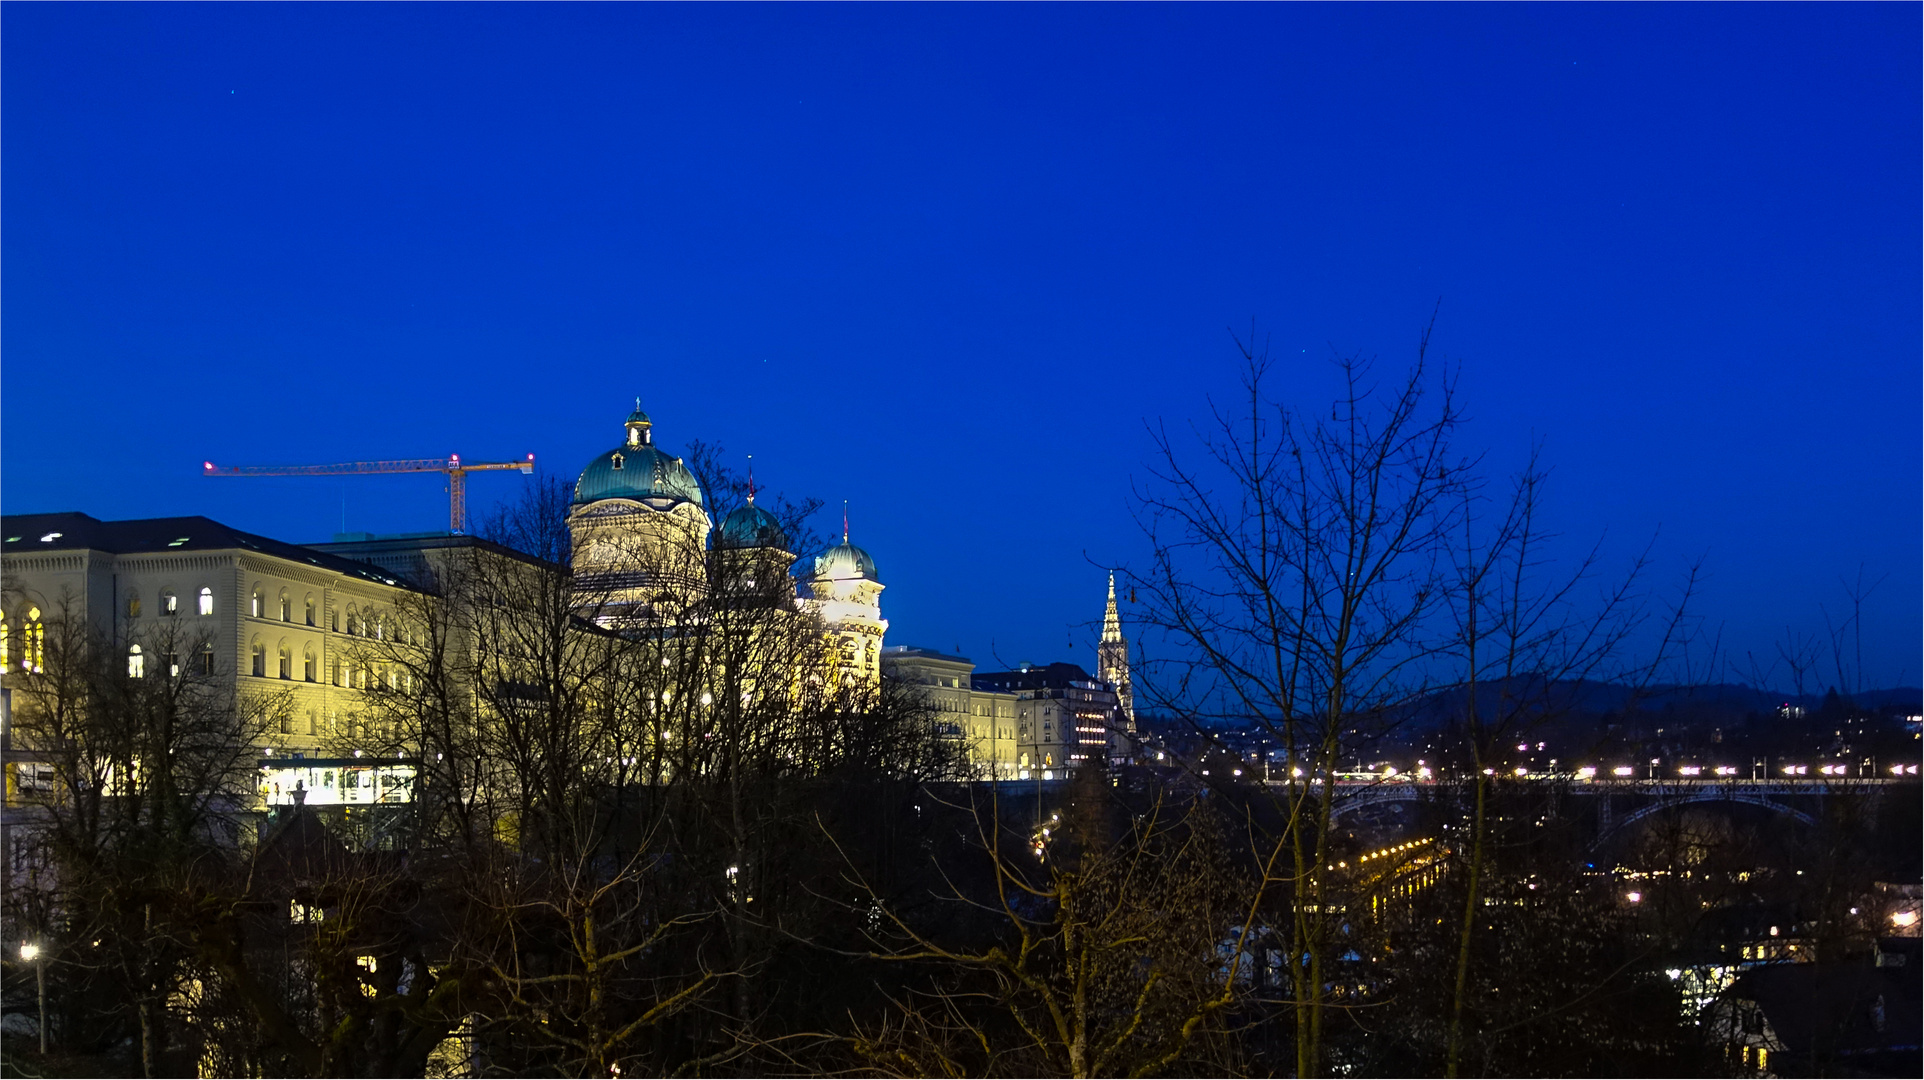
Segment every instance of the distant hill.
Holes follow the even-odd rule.
[[[1668,712],[1717,713],[1733,716],[1773,713],[1787,703],[1814,710],[1822,705],[1828,689],[1799,698],[1738,684],[1670,684],[1640,688],[1607,682],[1585,681],[1560,682],[1547,687],[1527,679],[1518,691],[1543,710],[1575,721],[1629,713],[1660,714]],[[1463,714],[1469,691],[1461,685],[1434,691],[1392,718],[1393,726],[1407,733],[1438,730]],[[1872,710],[1896,706],[1924,714],[1924,687],[1897,687],[1864,691],[1850,697],[1858,706]],[[1230,731],[1245,726],[1242,722],[1226,718],[1205,722],[1205,727]],[[1477,691],[1484,702],[1494,704],[1499,687],[1488,683]],[[1168,717],[1149,722],[1169,725]]]

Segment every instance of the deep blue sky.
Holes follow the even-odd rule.
[[[1092,658],[1104,564],[1142,558],[1127,499],[1149,453],[1143,421],[1197,417],[1237,374],[1227,327],[1260,326],[1306,406],[1323,400],[1332,349],[1403,364],[1439,296],[1438,352],[1461,364],[1472,442],[1509,464],[1537,437],[1555,469],[1557,526],[1630,553],[1655,533],[1666,571],[1701,554],[1712,576],[1701,609],[1738,655],[1838,608],[1840,574],[1889,575],[1865,617],[1869,684],[1920,678],[1920,14],[1918,6],[512,6],[8,4],[0,15],[4,511],[82,510],[104,518],[197,514],[291,541],[351,530],[425,531],[446,521],[438,478],[206,480],[199,462],[294,463],[424,455],[537,456],[568,476],[614,441],[637,394],[669,447],[696,436],[754,456],[763,483],[851,505],[855,537],[880,564],[892,642],[961,649],[981,662]],[[469,485],[481,511],[523,481],[482,475]]]

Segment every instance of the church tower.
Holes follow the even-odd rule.
[[[879,597],[885,586],[881,583],[873,560],[865,550],[849,542],[845,516],[843,542],[817,556],[803,584],[807,591],[804,606],[822,619],[827,673],[832,681],[851,686],[878,687],[880,680],[880,657],[888,621],[881,616]]]
[[[1120,719],[1126,732],[1132,733],[1136,731],[1130,667],[1128,642],[1121,629],[1114,582],[1113,570],[1109,575],[1107,603],[1101,640],[1098,650],[1098,678],[1114,687],[1118,697]]]

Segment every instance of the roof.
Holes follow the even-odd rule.
[[[352,559],[382,568],[420,588],[435,591],[437,587],[435,571],[427,558],[428,551],[475,550],[518,561],[539,569],[558,574],[567,574],[567,568],[505,545],[472,535],[439,532],[389,535],[357,534],[337,534],[332,542],[308,545],[309,549]]]
[[[383,585],[410,588],[406,582],[383,568],[319,550],[240,531],[202,516],[103,521],[78,511],[57,513],[10,515],[0,519],[0,550],[9,555],[65,550],[96,550],[118,555],[242,549],[306,564]]]
[[[975,672],[973,679],[977,686],[1007,691],[1030,689],[1065,689],[1073,683],[1097,684],[1098,680],[1076,664],[1065,662],[1056,662],[1042,666],[1030,665],[1023,669],[999,672]]]
[[[915,646],[901,645],[897,646],[885,646],[882,651],[883,661],[898,659],[924,659],[966,664],[973,664],[972,660],[966,657],[945,653],[932,649]]]
[[[1792,1053],[1825,1055],[1917,1048],[1924,1025],[1920,1009],[1920,970],[1910,967],[1874,967],[1867,964],[1776,964],[1746,972],[1725,993],[1728,998],[1753,1001],[1761,1008],[1779,1038]]]

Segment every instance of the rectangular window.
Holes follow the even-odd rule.
[[[168,673],[169,677],[178,677],[181,672],[178,655],[174,653],[167,653],[163,655],[162,661]]]
[[[210,676],[214,674],[215,666],[215,653],[210,647],[201,652],[201,669],[200,673],[204,676]]]
[[[202,588],[198,597],[198,614],[202,616],[212,615],[213,611],[213,596],[210,588]]]
[[[163,596],[163,614],[170,616],[177,614],[178,606],[178,600],[176,594],[168,593]]]

